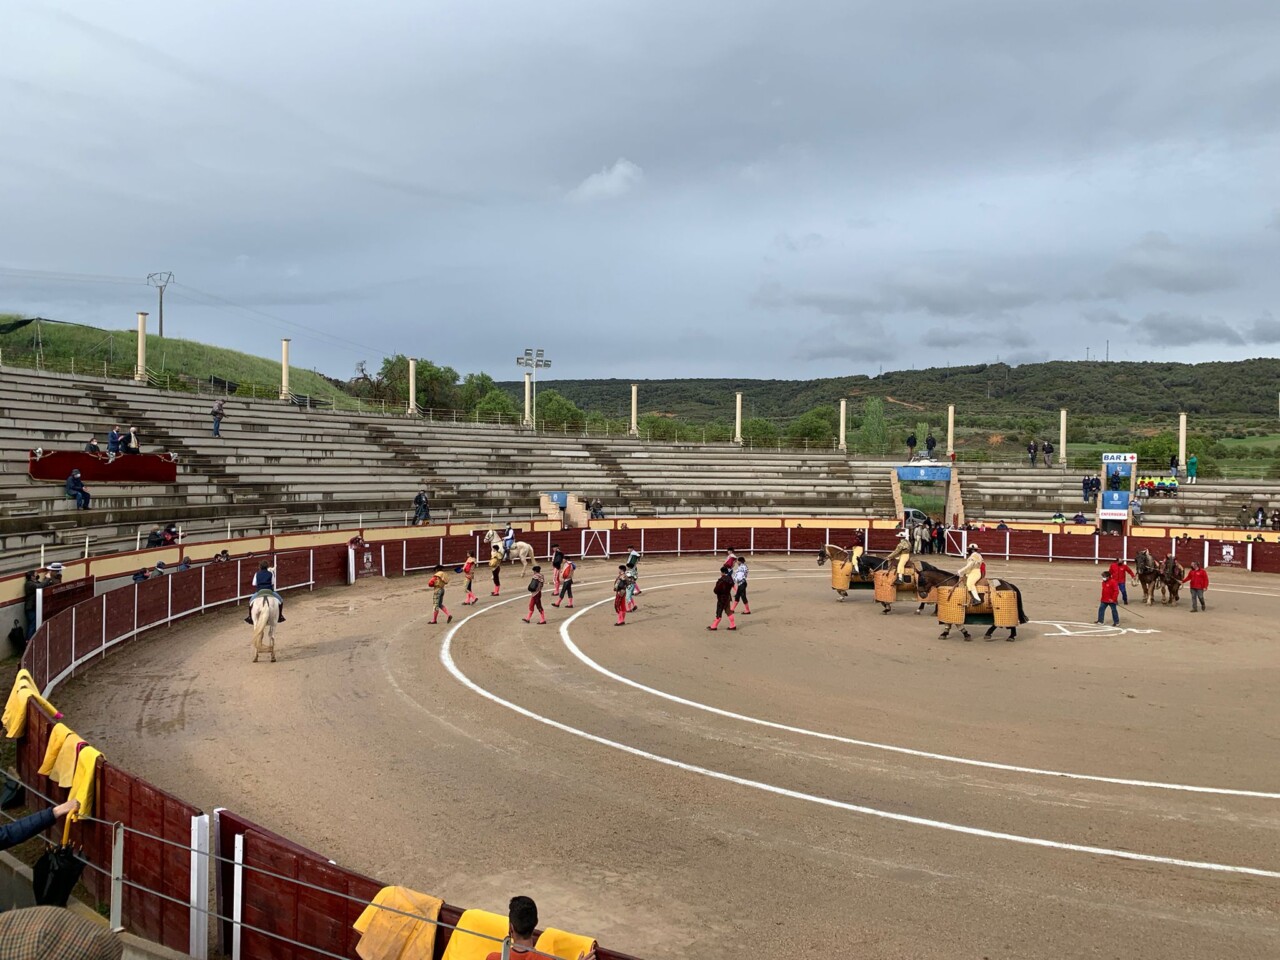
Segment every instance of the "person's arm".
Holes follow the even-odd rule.
[[[79,808],[79,800],[70,800],[60,805],[37,812],[0,827],[0,849],[7,849],[30,839],[53,825],[57,820]]]

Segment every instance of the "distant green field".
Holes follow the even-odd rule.
[[[0,360],[7,364],[29,366],[39,365],[45,369],[64,372],[72,370],[118,376],[128,375],[136,361],[137,335],[135,330],[108,330],[74,324],[40,323],[38,348],[35,325],[30,325],[10,334],[0,335]],[[267,395],[279,390],[281,367],[279,362],[233,350],[190,341],[148,335],[148,372],[178,389],[182,377],[208,382],[210,375],[246,386],[256,385]],[[290,367],[290,386],[293,392],[334,400],[347,396],[317,372]],[[0,321],[12,318],[0,315]]]

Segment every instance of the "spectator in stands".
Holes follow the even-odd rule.
[[[1046,467],[1052,467],[1052,459],[1054,451],[1053,446],[1047,439],[1042,442],[1042,449],[1044,461]]]
[[[509,936],[512,941],[511,957],[527,956],[535,958],[535,930],[538,924],[538,914],[535,902],[527,896],[516,896],[509,901]],[[593,949],[585,954],[579,953],[578,960],[595,960],[597,952]],[[501,960],[502,956],[501,950],[489,952],[487,960]]]
[[[185,556],[182,556],[176,568],[176,572],[185,572],[191,569],[191,562],[189,558]]]
[[[1057,511],[1051,518],[1051,522],[1056,523],[1066,523],[1066,519],[1064,514],[1060,511]]]
[[[133,575],[132,580],[135,583],[143,582],[149,579],[147,568],[142,568]]]
[[[604,519],[605,517],[602,501],[597,497],[592,501],[591,508],[591,519]]]
[[[228,562],[231,560],[228,550],[224,549],[213,557],[213,562]]]
[[[0,826],[0,850],[8,849],[33,837],[53,826],[56,821],[71,813],[79,810],[80,801],[72,799],[53,807],[46,808],[38,812]],[[57,953],[46,956],[59,956]]]
[[[1072,522],[1078,525],[1083,525],[1089,523],[1083,512],[1078,511]]]
[[[929,459],[934,459],[934,452],[937,442],[931,432],[927,436],[925,442],[926,451]]]
[[[120,454],[123,441],[123,437],[121,433],[118,425],[113,425],[107,436],[108,450],[108,454],[113,456]]]
[[[1090,483],[1091,499],[1096,501],[1101,490],[1102,483],[1100,478],[1097,476],[1093,476]]]
[[[906,444],[908,452],[908,462],[910,462],[914,459],[914,455],[917,444],[917,438],[914,432],[910,432],[906,439]]]
[[[997,530],[1004,530],[1006,531],[1010,529],[1006,522],[1000,519],[996,527]]]
[[[1131,502],[1131,510],[1132,520],[1135,525],[1141,525],[1144,515],[1142,506],[1140,501],[1136,499]]]
[[[93,454],[99,454],[101,451],[95,437],[91,436],[83,448],[83,452]]]
[[[1196,485],[1198,466],[1198,457],[1193,453],[1188,458],[1186,465],[1186,472],[1189,484]]]
[[[1255,512],[1255,521],[1258,529],[1263,529],[1266,521],[1266,516],[1265,507],[1259,506]]]
[[[140,437],[135,427],[130,426],[124,442],[124,452],[128,454],[140,454]]]
[[[1280,509],[1273,509],[1271,516],[1271,525],[1273,530],[1280,530]]]
[[[1179,459],[1176,453],[1171,455],[1169,465],[1169,476],[1172,478],[1178,478]]]
[[[425,487],[418,492],[413,501],[414,509],[414,525],[420,525],[425,522],[430,523],[429,497]]]
[[[159,560],[156,564],[153,573],[153,577],[159,577],[168,573],[168,568],[163,560]]]
[[[89,492],[84,486],[79,469],[73,469],[65,482],[65,492],[67,497],[75,500],[79,510],[89,509],[91,501],[91,496]]]
[[[31,906],[12,910],[0,916],[0,956],[16,960],[122,960],[124,946],[118,935],[103,923],[85,917],[59,906]]]
[[[162,526],[156,525],[148,535],[145,546],[148,548],[156,548],[164,545],[164,536]]]
[[[1038,448],[1037,443],[1034,439],[1029,442],[1027,447],[1027,451],[1029,458],[1029,463],[1032,468],[1036,467],[1037,463],[1037,456]]]
[[[1082,501],[1086,503],[1090,502],[1092,490],[1092,477],[1086,475],[1082,477]]]
[[[162,533],[162,539],[163,545],[170,545],[177,542],[180,538],[180,532],[176,522],[170,522],[164,529]]]
[[[214,401],[211,411],[213,425],[212,434],[213,437],[220,437],[220,426],[225,414],[224,411],[225,402],[223,398],[219,398]]]

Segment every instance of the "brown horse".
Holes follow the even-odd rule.
[[[1162,579],[1167,595],[1166,604],[1175,605],[1179,602],[1179,592],[1183,579],[1186,575],[1185,568],[1175,559],[1173,555],[1169,555],[1165,560],[1161,571]]]
[[[1153,604],[1157,590],[1165,591],[1161,567],[1148,549],[1142,549],[1135,558],[1135,563],[1138,580],[1143,592],[1143,602],[1147,605]]]
[[[920,563],[917,578],[917,597],[924,598],[939,587],[955,586],[960,583],[959,575],[942,570],[926,563]],[[1029,622],[1023,606],[1021,590],[1015,584],[1007,580],[996,578],[989,578],[989,590],[1006,589],[1013,590],[1016,596],[1019,625]],[[1008,641],[1014,641],[1017,637],[1017,626],[1006,627],[1009,631]],[[998,627],[993,623],[984,634],[984,639],[990,639]],[[945,638],[949,636],[952,625],[947,623],[939,638]],[[960,625],[962,634],[965,640],[970,640],[971,636],[964,625]]]

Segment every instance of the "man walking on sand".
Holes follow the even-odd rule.
[[[540,565],[535,565],[527,590],[531,594],[529,602],[528,616],[521,619],[526,623],[530,623],[535,607],[539,615],[539,624],[546,624],[546,619],[542,601],[542,594],[545,583],[545,579],[542,574]]]
[[[1197,604],[1201,612],[1207,610],[1203,595],[1210,585],[1207,570],[1203,569],[1197,561],[1192,561],[1189,573],[1182,582],[1189,584],[1191,595],[1191,612],[1197,612]]]
[[[710,631],[716,631],[722,618],[727,615],[729,623],[728,630],[736,630],[736,626],[731,601],[733,590],[733,582],[730,569],[723,565],[720,569],[720,575],[713,588],[713,592],[716,597],[716,610],[714,622],[706,627]]]
[[[1126,583],[1127,577],[1136,577],[1136,572],[1118,557],[1109,565],[1109,572],[1118,585],[1118,592],[1124,605],[1128,605]]]
[[[1119,588],[1116,582],[1112,577],[1110,571],[1103,571],[1102,576],[1102,583],[1101,594],[1096,623],[1102,625],[1105,609],[1110,608],[1113,626],[1119,626],[1119,619],[1117,602],[1119,594]]]

